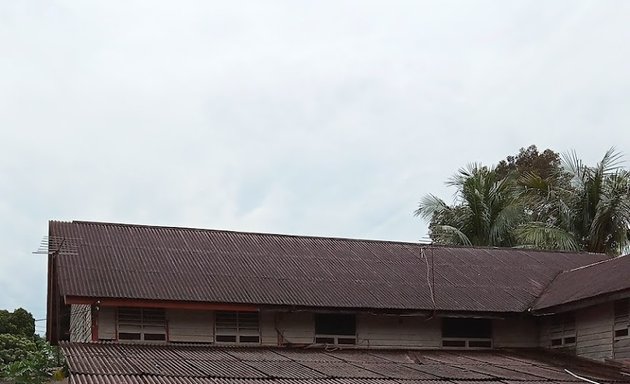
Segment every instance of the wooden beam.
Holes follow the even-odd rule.
[[[76,296],[65,296],[65,304],[89,304],[104,307],[120,307],[143,308],[159,308],[172,309],[195,310],[239,311],[244,312],[259,312],[259,307],[254,305],[225,303],[195,302],[187,301],[165,300],[132,299],[116,298],[100,298]]]
[[[90,308],[91,314],[92,325],[91,330],[91,339],[93,342],[98,341],[99,337],[99,323],[98,312],[93,304]]]

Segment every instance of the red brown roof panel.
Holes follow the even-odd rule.
[[[630,255],[626,255],[564,272],[558,275],[535,303],[534,309],[537,310],[553,307],[619,291],[630,290]]]
[[[399,355],[408,354],[407,361],[431,361],[435,364],[401,363],[389,359],[374,363],[371,356],[375,351],[357,350],[348,355],[343,351],[328,352],[322,349],[294,349],[251,347],[224,348],[207,346],[153,345],[138,345],[133,348],[122,348],[117,344],[89,344],[61,343],[61,349],[67,359],[72,383],[96,384],[117,382],[134,384],[138,383],[191,384],[195,383],[234,384],[408,384],[447,383],[458,380],[487,382],[517,382],[521,384],[531,384],[539,382],[574,382],[579,381],[562,369],[567,368],[584,377],[596,377],[602,381],[629,382],[628,378],[620,375],[619,371],[604,365],[567,356],[548,358],[552,354],[542,351],[497,352],[455,351],[446,353],[442,351],[411,351],[379,352],[397,356],[394,360],[401,360]],[[261,351],[256,361],[235,359],[236,351]],[[301,360],[274,360],[274,355],[291,356],[294,351]],[[517,365],[503,365],[511,360],[521,363]],[[112,369],[111,364],[115,359],[118,363],[116,369]],[[193,359],[189,358],[192,350],[197,350]],[[198,359],[205,355],[209,356],[208,360]],[[350,354],[353,361],[344,361]],[[304,358],[304,354],[312,354],[311,358]],[[224,356],[225,360],[217,360],[217,356]],[[478,362],[473,364],[462,364],[462,362]],[[332,356],[336,361],[327,361]],[[531,354],[523,358],[524,353]],[[497,360],[491,357],[496,354]]]
[[[482,248],[432,247],[411,243],[236,232],[226,231],[88,222],[62,222],[50,221],[50,238],[70,239],[77,244],[75,252],[62,252],[57,256],[59,285],[62,295],[105,298],[123,298],[157,300],[177,300],[224,303],[393,310],[433,310],[519,312],[526,310],[554,277],[562,271],[604,260],[604,255]]]

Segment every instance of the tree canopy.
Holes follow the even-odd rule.
[[[12,312],[5,310],[0,310],[0,334],[9,334],[28,337],[33,337],[35,333],[35,322],[33,317],[29,312],[22,308],[18,308]]]
[[[35,321],[31,313],[22,308],[18,308],[12,312],[5,310],[0,310],[0,381],[5,381],[17,383],[41,383],[48,382],[52,378],[60,378],[64,376],[58,367],[62,364],[57,350],[35,334]]]
[[[522,148],[516,156],[510,156],[491,167],[473,164],[461,169],[446,182],[457,189],[454,203],[450,205],[434,195],[426,195],[421,199],[415,214],[429,221],[430,236],[435,243],[492,246],[512,246],[547,249],[597,252],[618,255],[627,250],[630,244],[630,172],[622,167],[622,156],[613,149],[608,150],[600,162],[594,166],[586,166],[573,151],[563,156],[549,149],[541,152],[533,145],[526,149]]]

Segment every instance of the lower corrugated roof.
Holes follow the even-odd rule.
[[[567,373],[565,368],[579,375],[605,382],[630,382],[615,369],[604,365],[541,351],[416,351],[408,350],[386,351],[374,350],[330,351],[321,349],[247,348],[224,348],[205,346],[93,344],[65,343],[61,348],[68,362],[71,383],[157,383],[296,384],[419,384],[463,382],[496,383],[516,382],[521,383],[539,383],[579,382],[579,380]]]

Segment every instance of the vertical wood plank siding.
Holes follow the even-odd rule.
[[[607,358],[613,358],[613,327],[614,321],[613,306],[611,302],[599,305],[593,306],[580,310],[576,312],[576,323],[577,333],[576,354],[579,356],[597,360],[603,360]]]

